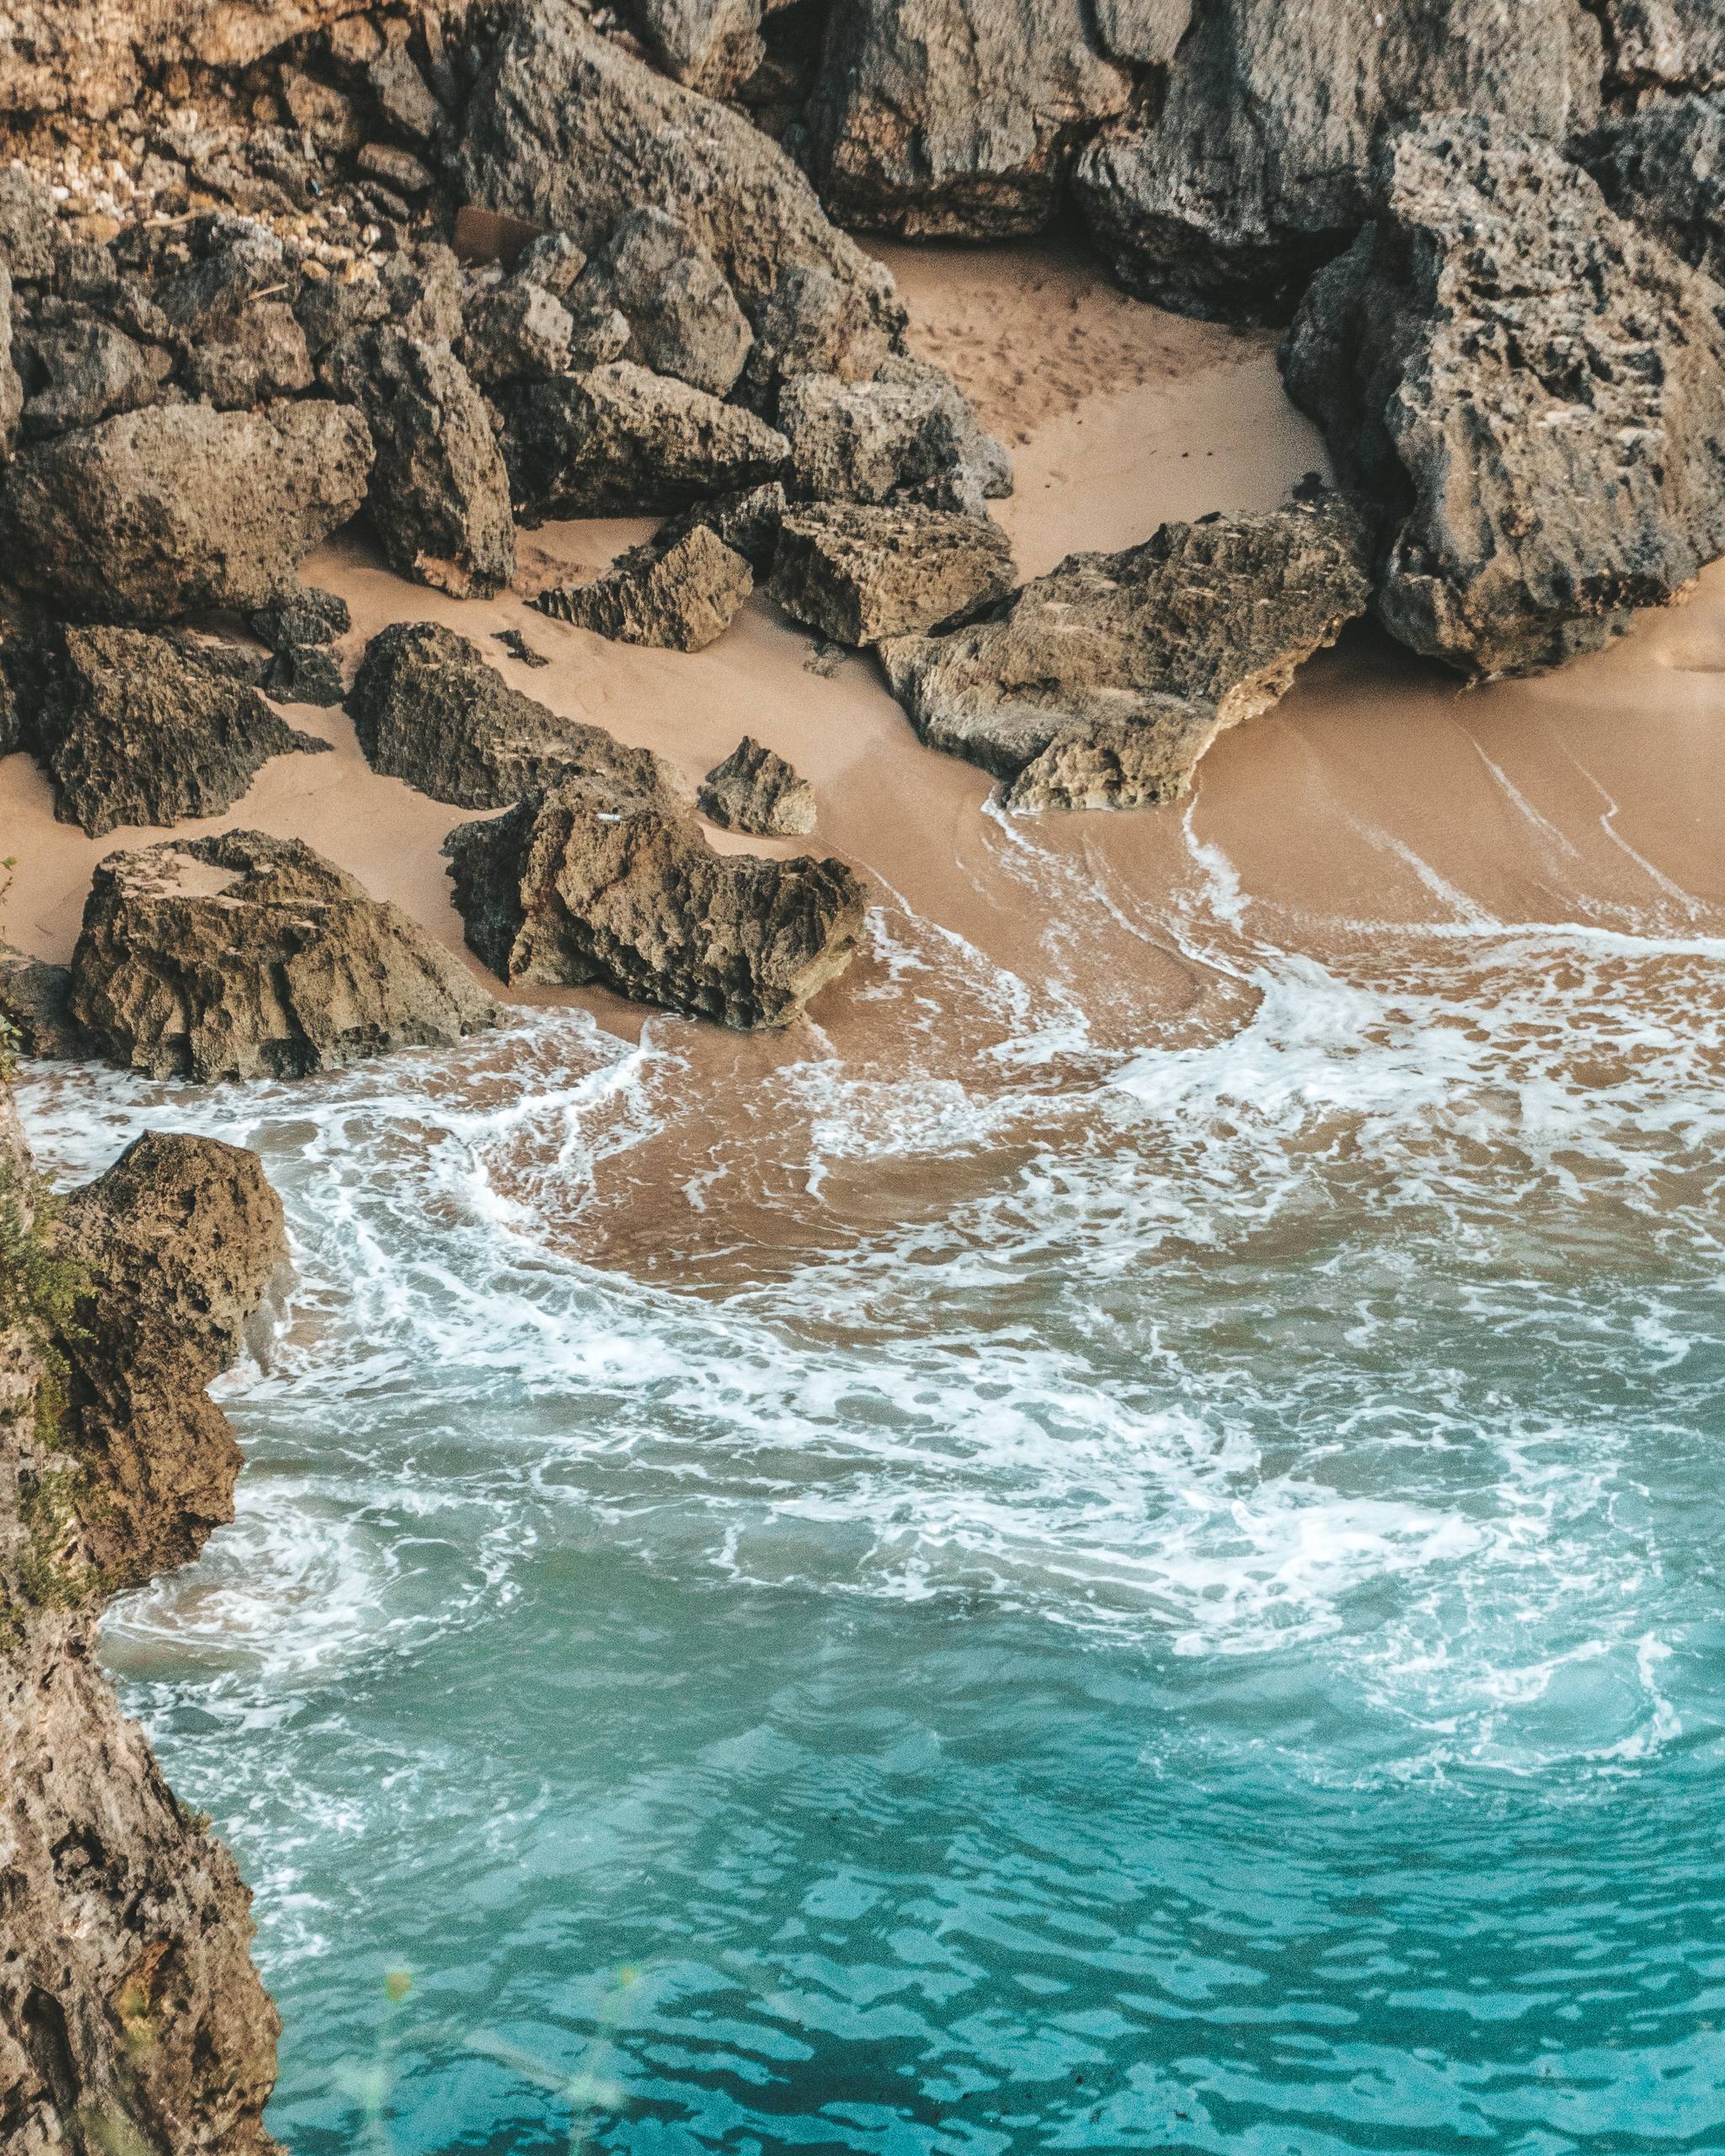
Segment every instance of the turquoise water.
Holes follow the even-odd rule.
[[[24,1107],[46,1157],[84,1173],[152,1122],[256,1144],[287,1203],[302,1278],[270,1369],[236,1372],[222,1392],[250,1456],[238,1518],[195,1567],[115,1613],[108,1652],[183,1796],[213,1813],[258,1891],[259,1955],[286,2020],[274,2129],[302,2156],[349,2151],[862,2151],[871,2156],[1153,2149],[1274,2156],[1498,2149],[1528,2155],[1725,2148],[1725,1854],[1719,964],[1725,946],[1671,921],[1372,937],[1327,967],[1260,945],[1215,862],[1184,924],[1257,1007],[1213,1045],[1098,1047],[1071,984],[1028,987],[890,918],[870,978],[910,1065],[891,1081],[804,1034],[719,1102],[690,1027],[656,1020],[638,1051],[574,1013],[542,1014],[453,1057],[399,1059],[312,1085],[207,1095],[81,1073],[33,1081]],[[702,1153],[702,1118],[733,1134],[666,1199],[652,1163]],[[925,1015],[964,1006],[959,1049]]]

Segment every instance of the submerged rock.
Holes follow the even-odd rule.
[[[1140,805],[1176,798],[1217,731],[1264,710],[1285,692],[1299,664],[1365,610],[1370,596],[1370,529],[1356,505],[1332,495],[1260,514],[1166,525],[1142,545],[1114,554],[1076,554],[1014,594],[985,618],[941,635],[892,639],[880,648],[891,684],[925,740],[1012,782],[1007,799],[1015,808]]]
[[[670,767],[650,751],[621,744],[601,728],[562,718],[510,686],[476,645],[439,624],[391,624],[369,644],[348,699],[361,750],[375,771],[407,782],[435,799],[472,809],[503,807],[578,767],[624,792],[671,802],[679,790]]]
[[[746,735],[729,756],[708,773],[697,798],[700,813],[724,828],[760,836],[805,835],[816,826],[816,803],[813,789],[786,760]]]
[[[571,986],[598,982],[627,996],[745,1029],[782,1027],[849,963],[865,922],[867,889],[854,872],[837,860],[776,862],[713,852],[692,817],[578,778],[526,798],[501,819],[461,826],[446,843],[469,945],[502,978]]]
[[[1006,535],[988,519],[909,506],[819,504],[790,510],[783,518],[768,593],[788,614],[837,643],[857,646],[933,627],[1008,594],[1017,576]]]
[[[371,436],[359,413],[323,398],[308,398],[249,413],[220,413],[206,405],[153,406],[24,449],[8,469],[0,496],[10,572],[21,583],[73,612],[109,620],[168,619],[202,607],[258,608],[293,590],[300,561],[361,506],[372,456]]]
[[[1003,448],[984,431],[972,407],[953,382],[939,370],[911,360],[892,360],[873,382],[850,384],[830,375],[802,375],[786,382],[779,399],[778,424],[788,442],[795,492],[808,499],[870,504],[910,503],[983,516],[986,499],[1011,494],[1011,464]]]
[[[290,728],[253,689],[216,673],[163,636],[126,627],[100,627],[51,632],[35,646],[29,669],[35,703],[29,739],[55,782],[56,816],[95,837],[124,825],[162,827],[223,813],[245,795],[261,766],[275,756],[295,751],[323,751],[330,744]]]
[[[704,526],[698,526],[660,552],[652,542],[623,555],[609,574],[584,585],[560,587],[542,593],[531,602],[537,610],[553,618],[621,642],[692,652],[705,648],[725,632],[751,593],[754,579],[748,562]]]
[[[72,966],[72,1017],[112,1061],[159,1079],[292,1078],[407,1046],[446,1046],[495,1022],[495,1006],[461,966],[396,906],[371,899],[358,883],[303,843],[244,830],[111,855],[97,867]]]
[[[1378,218],[1347,254],[1316,279],[1282,353],[1290,394],[1322,427],[1343,476],[1380,500],[1396,522],[1380,572],[1376,611],[1394,636],[1472,675],[1535,672],[1599,646],[1627,627],[1632,609],[1667,601],[1725,546],[1725,291],[1609,211],[1594,183],[1554,150],[1498,121],[1450,114],[1412,125],[1387,142],[1380,167]]]

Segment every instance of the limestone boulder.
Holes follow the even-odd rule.
[[[661,552],[652,542],[622,556],[608,574],[585,584],[553,588],[533,600],[536,609],[556,619],[620,642],[692,652],[706,648],[726,631],[753,590],[753,574],[747,559],[725,545],[709,526],[699,525]]]
[[[631,335],[626,355],[662,376],[670,376],[719,398],[729,395],[742,372],[754,340],[749,322],[713,256],[684,221],[658,208],[632,210],[620,219],[576,289],[587,306],[601,314],[614,310],[629,323]]]
[[[788,761],[747,735],[731,755],[708,773],[697,794],[697,805],[703,816],[724,828],[757,836],[795,836],[811,833],[817,819],[814,791]]]
[[[789,446],[792,490],[806,499],[872,503],[910,503],[983,517],[987,499],[1011,494],[1011,464],[1003,448],[986,434],[969,400],[942,371],[913,360],[893,359],[872,382],[851,383],[832,376],[807,373],[786,381],[778,400],[778,424]]]
[[[1574,146],[1574,155],[1597,183],[1611,208],[1718,283],[1725,283],[1725,92],[1647,101],[1632,110],[1612,113]]]
[[[816,504],[789,510],[782,520],[768,592],[785,611],[835,643],[859,646],[936,627],[1007,595],[1017,580],[1007,536],[990,519],[916,507]]]

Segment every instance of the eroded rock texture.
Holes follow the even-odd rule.
[[[885,362],[874,379],[855,383],[824,373],[804,373],[785,382],[778,400],[777,422],[788,444],[792,487],[804,499],[868,503],[910,503],[983,516],[987,499],[1011,494],[1012,472],[1007,452],[983,429],[974,408],[950,376],[925,362],[898,356]]]
[[[1725,546],[1725,291],[1610,211],[1591,179],[1548,146],[1477,115],[1438,115],[1398,132],[1381,157],[1378,218],[1346,255],[1316,278],[1283,351],[1289,391],[1323,428],[1343,475],[1381,502],[1394,525],[1379,574],[1377,609],[1386,627],[1406,643],[1474,675],[1534,672],[1600,646],[1627,626],[1631,609],[1668,600]]]
[[[77,1022],[111,1060],[158,1078],[296,1077],[404,1046],[446,1046],[495,1022],[494,1005],[463,969],[396,906],[373,899],[357,882],[302,843],[241,830],[111,855],[97,867],[72,967],[71,1009]]]
[[[1166,99],[1145,104],[1102,130],[1080,158],[1076,196],[1101,248],[1129,291],[1162,303],[1233,318],[1286,319],[1311,272],[1347,243],[1368,213],[1373,147],[1385,126],[1420,112],[1464,108],[1505,116],[1529,132],[1560,142],[1598,117],[1605,56],[1597,8],[1581,0],[1403,0],[1380,8],[1348,0],[1212,0],[1198,8],[1170,72]]]
[[[556,588],[542,594],[532,602],[538,610],[554,618],[618,641],[691,652],[706,648],[728,628],[753,590],[753,575],[747,559],[725,545],[708,526],[698,525],[662,550],[651,542],[622,557],[608,574],[585,584]]]
[[[1630,112],[1611,115],[1576,146],[1576,157],[1595,179],[1611,207],[1717,282],[1725,281],[1725,94],[1654,99]]]
[[[788,512],[782,520],[768,594],[789,614],[834,642],[858,646],[933,627],[1007,595],[1017,576],[1006,535],[988,519],[912,507],[814,504]]]
[[[503,818],[461,826],[446,844],[470,946],[503,979],[569,985],[600,983],[632,998],[746,1029],[782,1027],[849,963],[863,926],[868,894],[857,873],[836,860],[768,861],[713,852],[691,815],[576,777],[526,798]]]
[[[286,1257],[280,1209],[252,1156],[206,1139],[147,1138],[72,1201],[63,1230],[38,1221],[9,1097],[0,1098],[0,1213],[8,1246],[0,1278],[0,2137],[10,2156],[91,2156],[95,2150],[147,2148],[194,2156],[269,2156],[260,2117],[275,2079],[277,2018],[249,1961],[249,1897],[225,1847],[168,1790],[140,1728],[124,1718],[95,1656],[95,1622],[109,1592],[195,1554],[213,1524],[230,1518],[238,1451],[204,1387],[232,1358]],[[84,1265],[86,1292],[60,1313],[26,1277],[27,1262],[70,1249]]]
[[[578,767],[618,790],[671,801],[678,790],[670,767],[650,751],[622,744],[600,727],[563,718],[509,686],[476,645],[439,624],[392,624],[369,644],[350,696],[350,710],[363,752],[375,770],[404,781],[435,799],[472,809],[504,807]]]
[[[746,735],[730,755],[708,773],[697,797],[701,813],[722,827],[758,836],[793,836],[811,833],[817,819],[814,791],[788,760]]]
[[[1164,526],[1146,543],[1115,554],[1073,555],[978,621],[940,636],[894,638],[881,648],[890,682],[924,739],[1009,781],[1008,804],[1020,809],[1139,805],[1172,799],[1185,790],[1197,761],[1220,729],[1263,711],[1284,694],[1299,664],[1365,610],[1370,596],[1368,525],[1354,504],[1330,496],[1258,515]]]

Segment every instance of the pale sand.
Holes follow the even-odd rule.
[[[1185,923],[1204,875],[1195,847],[1220,848],[1241,882],[1247,935],[1319,953],[1380,933],[1381,926],[1471,917],[1712,929],[1725,897],[1713,808],[1725,780],[1725,568],[1712,572],[1688,605],[1648,618],[1616,650],[1546,680],[1470,692],[1364,629],[1312,664],[1279,710],[1222,738],[1205,760],[1192,803],[1164,811],[1029,819],[1015,830],[984,809],[992,787],[984,773],[921,747],[869,659],[851,658],[830,680],[806,670],[809,642],[758,596],[719,645],[695,657],[619,647],[529,611],[521,595],[465,606],[399,580],[350,537],[307,563],[306,580],[342,590],[355,615],[347,658],[389,620],[438,618],[476,639],[529,695],[666,753],[694,781],[749,732],[789,757],[814,785],[821,811],[814,843],[869,871],[918,922],[963,936],[986,963],[1036,985],[1056,972],[1123,1038],[1236,1016],[1239,998],[1190,953]],[[890,249],[922,348],[953,367],[1015,451],[1018,491],[997,508],[1026,574],[1044,570],[1069,549],[1130,544],[1169,517],[1269,505],[1323,458],[1317,438],[1282,396],[1269,340],[1183,321],[1130,301],[1049,248],[985,252]],[[335,743],[335,755],[280,758],[220,824],[302,836],[460,947],[438,847],[461,814],[368,771],[342,714],[296,710],[294,720]],[[104,853],[159,835],[125,830],[93,841],[51,819],[47,785],[24,755],[0,761],[0,852],[19,857],[3,932],[33,953],[63,959],[72,948],[92,867]],[[521,592],[603,566],[645,523],[555,526],[523,536]],[[824,1036],[848,1049],[894,1007],[872,959],[816,1005]],[[713,1043],[702,1059],[740,1070],[792,1052],[784,1043]],[[489,640],[512,626],[554,664],[530,670]],[[633,1036],[643,1017],[611,997],[579,995],[609,1025]],[[975,1030],[953,1014],[954,1036],[980,1043],[997,1024],[979,1008]]]

